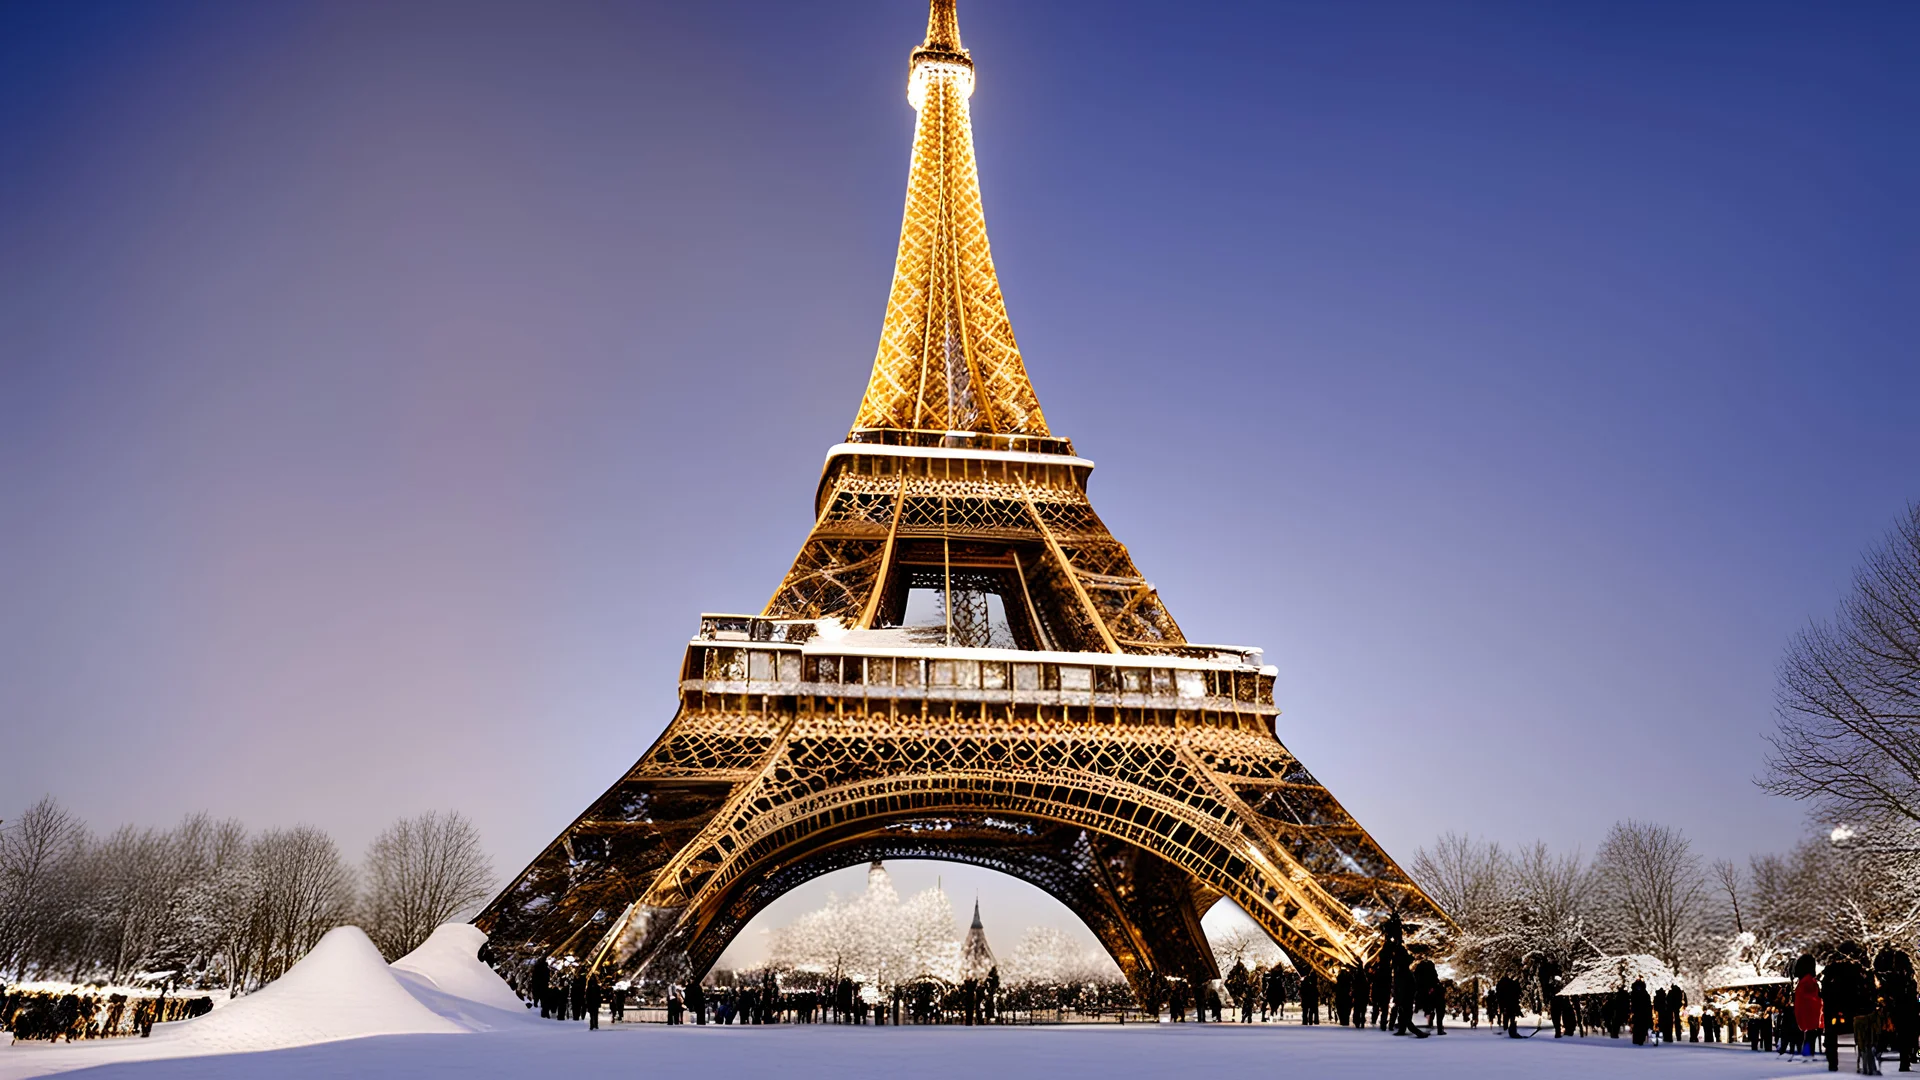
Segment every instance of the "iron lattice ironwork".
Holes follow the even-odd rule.
[[[1371,953],[1386,913],[1399,910],[1415,934],[1444,935],[1448,920],[1278,739],[1272,670],[1254,649],[1191,644],[1086,497],[1091,464],[1047,429],[1009,327],[988,251],[966,104],[974,73],[949,0],[933,0],[927,41],[911,55],[909,94],[919,114],[898,262],[873,376],[848,441],[831,448],[816,495],[816,520],[793,567],[759,616],[706,615],[682,666],[679,712],[655,745],[477,918],[503,962],[570,954],[610,974],[678,980],[702,974],[757,911],[795,885],[828,871],[881,858],[944,858],[990,867],[1039,885],[1086,921],[1130,979],[1218,977],[1198,915],[1223,896],[1243,907],[1296,961],[1329,976]],[[934,619],[913,618],[914,593],[934,595]]]

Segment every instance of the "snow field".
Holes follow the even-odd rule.
[[[123,1038],[71,1044],[16,1044],[0,1049],[0,1080],[124,1062],[185,1058],[204,1063],[249,1053],[376,1036],[468,1034],[540,1026],[499,977],[476,958],[485,935],[468,924],[441,926],[421,947],[389,966],[362,930],[347,925],[328,932],[310,953],[278,980],[207,1015],[190,1020],[156,1026],[150,1039]]]
[[[584,1024],[541,1021],[475,956],[485,937],[472,926],[449,924],[411,954],[388,966],[358,928],[337,928],[277,982],[202,1018],[157,1027],[153,1037],[67,1045],[21,1044],[0,1049],[0,1080],[84,1070],[89,1080],[203,1080],[433,1077],[486,1080],[533,1076],[774,1077],[780,1080],[849,1080],[910,1075],[919,1080],[1075,1080],[1079,1078],[1308,1076],[1320,1080],[1411,1075],[1426,1080],[1603,1080],[1762,1080],[1824,1072],[1824,1059],[1808,1064],[1734,1048],[1699,1045],[1642,1047],[1607,1039],[1504,1039],[1485,1028],[1418,1040],[1331,1026],[1200,1024],[1081,1025],[1053,1027],[620,1026],[589,1032]]]
[[[1766,1080],[1824,1074],[1823,1059],[1810,1066],[1731,1048],[1687,1045],[1636,1048],[1623,1040],[1502,1039],[1483,1029],[1422,1040],[1395,1038],[1377,1031],[1285,1025],[1101,1025],[1050,1027],[946,1027],[854,1028],[829,1025],[749,1027],[626,1025],[588,1032],[583,1024],[535,1023],[461,1038],[420,1035],[379,1036],[261,1053],[112,1064],[86,1073],[87,1080],[204,1080],[438,1077],[480,1080],[551,1076],[837,1080],[910,1076],[922,1080],[1089,1080],[1310,1077],[1316,1080],[1409,1077],[1431,1080]],[[0,1076],[28,1076],[29,1072],[8,1072],[8,1054],[0,1051]]]

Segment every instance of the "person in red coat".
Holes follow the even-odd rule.
[[[1802,1034],[1802,1056],[1810,1058],[1812,1054],[1814,1037],[1824,1026],[1824,1019],[1820,989],[1814,973],[1814,963],[1811,955],[1803,955],[1796,963],[1794,970],[1798,978],[1794,992],[1793,1007],[1795,1022]]]

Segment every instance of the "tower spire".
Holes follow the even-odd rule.
[[[930,0],[930,6],[925,47],[946,49],[956,51],[962,50],[958,27],[956,0]]]
[[[961,43],[954,0],[930,0],[926,41],[911,52],[908,97],[918,114],[895,272],[872,374],[853,426],[856,432],[866,429],[981,432],[1045,436],[1049,433],[1010,326],[991,256],[981,203],[968,101],[974,86],[974,63]]]

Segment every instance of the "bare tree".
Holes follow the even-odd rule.
[[[1677,970],[1700,956],[1706,883],[1689,842],[1679,831],[1668,826],[1630,821],[1615,824],[1596,855],[1593,871],[1596,927],[1612,952],[1648,952]]]
[[[244,825],[234,820],[214,822],[199,814],[183,824],[179,834],[184,860],[192,869],[173,897],[173,911],[161,950],[167,964],[198,975],[204,982],[238,986],[245,984],[240,966],[235,962],[235,945],[246,920],[251,875],[250,848]]]
[[[1517,940],[1511,861],[1495,842],[1477,841],[1465,834],[1448,832],[1439,837],[1432,849],[1420,848],[1411,862],[1412,874],[1426,892],[1453,919],[1459,929],[1452,941],[1454,965],[1465,973],[1495,977],[1515,968],[1522,950]]]
[[[1414,877],[1433,900],[1454,920],[1467,935],[1483,935],[1495,932],[1505,920],[1509,889],[1509,862],[1497,843],[1473,840],[1472,836],[1449,831],[1440,836],[1431,851],[1423,847],[1417,850],[1411,864]]]
[[[32,961],[55,910],[54,899],[59,889],[62,866],[87,840],[84,826],[49,796],[29,807],[20,817],[0,830],[0,974],[20,975]]]
[[[390,961],[421,945],[437,926],[487,900],[493,883],[492,867],[482,849],[478,830],[460,813],[428,813],[396,822],[374,840],[365,860],[366,890],[363,919],[370,937]]]
[[[251,905],[248,933],[252,939],[248,983],[254,987],[279,977],[312,948],[323,934],[348,920],[353,902],[352,874],[329,835],[309,826],[265,832],[253,843]]]
[[[1763,786],[1775,793],[1812,802],[1831,821],[1910,829],[1920,826],[1920,503],[1915,503],[1879,546],[1868,552],[1834,621],[1809,627],[1795,638],[1781,666],[1777,696],[1777,726]]]
[[[1722,859],[1711,863],[1710,873],[1714,884],[1725,904],[1727,917],[1734,933],[1745,933],[1747,929],[1742,906],[1743,878],[1738,866],[1730,860]]]
[[[1250,967],[1255,965],[1247,962],[1258,946],[1264,944],[1263,938],[1244,927],[1237,926],[1228,929],[1210,941],[1217,966],[1226,971],[1237,963]]]
[[[1537,954],[1553,959],[1564,971],[1571,971],[1576,961],[1592,953],[1586,937],[1587,915],[1592,880],[1585,869],[1580,851],[1556,856],[1545,842],[1536,842],[1511,860],[1513,899],[1511,905],[1515,944],[1520,955]]]

